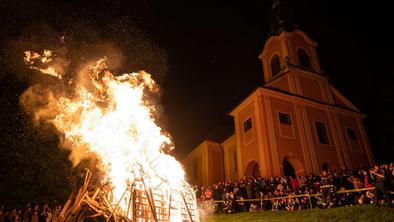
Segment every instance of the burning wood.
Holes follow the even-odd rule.
[[[84,221],[89,218],[100,218],[104,221],[122,222],[159,221],[199,221],[194,193],[184,179],[185,173],[181,165],[176,159],[164,151],[172,148],[172,143],[167,133],[163,133],[154,118],[155,108],[147,95],[158,93],[158,88],[150,74],[143,71],[136,73],[128,73],[121,75],[113,75],[108,69],[105,57],[93,63],[86,65],[82,69],[74,70],[78,74],[77,78],[68,80],[73,83],[66,85],[71,88],[57,93],[62,87],[45,90],[28,89],[21,97],[21,103],[30,114],[38,121],[45,121],[54,125],[61,136],[62,145],[70,149],[71,153],[70,159],[77,162],[92,153],[100,162],[101,170],[106,174],[102,181],[110,185],[105,187],[90,185],[92,173],[88,171],[82,186],[70,196],[57,222]],[[25,55],[25,63],[31,68],[48,75],[47,69],[52,69],[59,73],[54,63],[56,54],[46,49],[42,55],[27,51]],[[61,76],[49,73],[52,77],[57,77],[60,82],[65,80]],[[45,65],[45,69],[35,66],[37,61]],[[38,92],[48,92],[48,95],[37,95]]]
[[[160,192],[160,188],[153,189],[144,183],[144,178],[136,179],[124,192],[121,198],[116,205],[111,204],[112,192],[97,186],[88,190],[92,174],[88,169],[85,176],[84,184],[79,188],[78,192],[71,194],[56,222],[81,222],[90,218],[101,219],[102,221],[121,222],[127,222],[152,221],[156,222],[186,221],[194,222],[198,221],[197,209],[195,197],[192,190],[174,190],[168,196]],[[127,209],[118,208],[121,201],[127,201],[128,205]],[[173,195],[181,196],[182,200],[181,202],[174,200]]]

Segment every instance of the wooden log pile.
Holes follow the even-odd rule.
[[[120,200],[113,202],[111,192],[103,187],[99,187],[89,186],[92,174],[88,169],[83,184],[76,192],[72,193],[63,208],[56,222],[79,222],[88,221],[123,222],[146,222],[150,221],[157,222],[166,222],[185,221],[198,222],[197,208],[193,191],[187,192],[174,191],[169,197],[147,186],[146,185],[143,178],[138,179],[128,186],[124,192]],[[127,203],[126,209],[120,207],[121,200]],[[173,216],[176,211],[181,213],[175,220]],[[182,198],[173,198],[177,196]]]

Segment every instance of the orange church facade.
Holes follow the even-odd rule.
[[[336,89],[331,85],[326,75],[321,71],[316,49],[317,44],[310,39],[304,32],[297,29],[291,32],[284,31],[277,35],[271,36],[267,41],[259,58],[262,62],[265,82],[262,87],[256,89],[229,113],[234,119],[235,134],[223,141],[205,141],[188,155],[183,162],[190,182],[197,184],[211,184],[219,181],[239,179],[244,176],[277,176],[287,174],[295,174],[320,173],[323,168],[336,169],[346,168],[353,169],[362,166],[370,166],[374,162],[363,121],[366,115],[362,113]]]

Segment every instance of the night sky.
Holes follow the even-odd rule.
[[[40,48],[46,45],[51,46],[56,37],[64,35],[67,43],[69,37],[72,50],[85,50],[82,57],[94,57],[91,48],[104,43],[122,51],[123,64],[115,69],[128,72],[144,69],[151,73],[161,86],[162,92],[162,127],[173,136],[178,156],[182,156],[193,149],[205,138],[222,139],[231,133],[231,119],[227,115],[231,109],[257,87],[263,85],[263,76],[261,64],[258,57],[268,36],[267,16],[271,1],[241,1],[218,3],[211,1],[91,1],[45,1],[1,0],[0,5],[0,38],[1,50],[0,54],[1,108],[1,139],[20,133],[20,127],[15,125],[19,118],[24,118],[18,104],[18,97],[29,85],[31,79],[27,78],[19,60],[23,61],[22,47]],[[394,69],[391,52],[393,48],[391,32],[393,18],[386,5],[369,1],[357,1],[357,4],[346,1],[315,1],[301,0],[292,2],[289,8],[293,10],[297,26],[318,43],[318,50],[321,66],[330,77],[330,82],[362,111],[368,115],[366,122],[375,156],[379,160],[390,160],[393,155],[393,136],[394,115],[391,106],[393,102],[392,77]],[[0,146],[7,146],[7,142],[3,139]],[[100,54],[105,54],[106,50],[98,50]]]

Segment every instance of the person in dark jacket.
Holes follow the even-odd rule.
[[[375,166],[374,169],[370,170],[371,176],[373,176],[374,177],[376,181],[375,185],[375,189],[376,203],[378,207],[380,207],[380,203],[384,196],[386,200],[390,207],[392,207],[391,199],[390,196],[387,191],[385,180],[385,174],[383,170],[378,167],[380,166]]]

